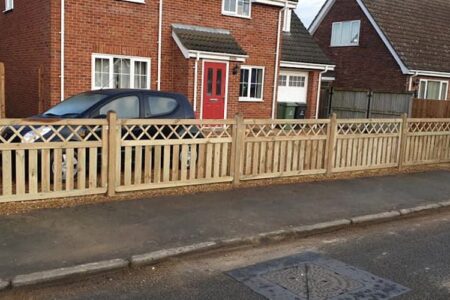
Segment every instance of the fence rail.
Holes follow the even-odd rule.
[[[405,166],[450,162],[450,119],[407,119],[405,114],[402,119],[337,119],[336,114],[328,120],[245,120],[238,116],[231,120],[118,120],[112,112],[106,120],[29,120],[7,119],[0,120],[0,202],[18,201],[73,196],[134,191],[203,184],[246,181],[258,179],[333,173],[382,168],[401,168]]]

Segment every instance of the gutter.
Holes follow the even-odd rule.
[[[61,18],[60,39],[61,46],[60,53],[61,57],[60,72],[60,84],[61,96],[60,94],[61,101],[63,101],[65,97],[65,0],[61,0]]]
[[[419,72],[416,71],[411,77],[410,75],[409,86],[408,91],[411,92],[412,90],[413,78],[419,76]]]
[[[322,79],[322,75],[327,72],[328,72],[328,66],[325,66],[325,70],[321,71],[319,74],[319,80],[317,94],[316,106],[316,110],[315,119],[318,119],[319,117],[320,101],[321,91]]]
[[[163,0],[159,0],[159,15],[158,34],[158,62],[157,73],[158,71],[157,90],[160,91],[161,89],[161,71],[162,61],[161,63],[162,55],[162,37],[163,9]]]

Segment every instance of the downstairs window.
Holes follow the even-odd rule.
[[[240,90],[240,96],[239,101],[262,101],[263,97],[264,68],[260,67],[255,67],[241,66]]]
[[[98,55],[93,55],[92,82],[92,89],[120,88],[150,89],[150,59],[146,58],[103,55]]]
[[[419,98],[421,99],[440,100],[447,100],[448,94],[448,81],[425,80],[421,79],[423,80],[420,80],[419,93]]]

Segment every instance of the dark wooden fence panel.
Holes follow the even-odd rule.
[[[368,92],[364,91],[352,91],[334,90],[332,95],[331,106],[331,113],[336,113],[337,117],[341,119],[359,119],[367,117],[368,101]]]
[[[411,115],[412,101],[412,94],[400,94],[364,91],[357,91],[339,90],[335,89],[331,91],[329,107],[329,115],[335,112],[340,119],[354,118],[358,119],[365,118],[397,118],[404,114]]]
[[[412,118],[450,118],[450,101],[434,100],[414,99],[413,103],[412,112]]]
[[[412,94],[401,94],[383,93],[375,92],[372,97],[371,108],[369,114],[370,118],[397,118],[406,112],[410,116],[412,103]]]

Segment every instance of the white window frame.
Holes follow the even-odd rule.
[[[249,74],[248,83],[249,87],[248,89],[248,93],[246,97],[241,97],[240,94],[240,90],[241,78],[239,78],[239,101],[242,102],[263,102],[264,96],[264,91],[265,71],[265,67],[261,66],[256,66],[244,65],[240,67],[240,70],[244,69],[249,70]],[[262,79],[261,92],[261,96],[260,98],[250,97],[250,91],[252,75],[252,69],[258,69],[262,70]]]
[[[92,54],[91,77],[91,86],[92,90],[97,90],[102,89],[113,88],[114,74],[114,59],[130,59],[130,88],[133,89],[135,88],[135,62],[139,61],[140,62],[147,62],[147,72],[148,76],[147,83],[147,89],[151,89],[151,60],[150,58],[131,56],[116,55],[102,54],[95,53]],[[108,87],[100,87],[95,85],[95,63],[96,59],[107,59],[110,61],[109,68],[109,83]]]
[[[6,12],[12,11],[14,8],[14,0],[5,0],[5,8],[3,12],[5,13]]]
[[[348,21],[334,22],[332,24],[331,35],[330,46],[333,47],[357,47],[360,45],[361,31],[361,20],[352,20]],[[333,41],[333,37],[334,27],[340,25],[340,34],[342,38],[343,23],[344,24],[346,23],[350,23],[351,25],[351,29],[353,28],[353,24],[357,23],[359,28],[358,37],[358,42],[356,43],[342,43],[334,44]]]
[[[433,100],[446,100],[448,99],[449,81],[442,80],[424,79],[420,79],[419,86],[418,95],[419,97],[422,93],[422,83],[425,82],[425,89],[423,92],[424,98],[422,99],[428,100],[426,99]],[[430,82],[436,82],[440,84],[439,89],[439,99],[431,99],[425,97],[427,97],[428,87],[428,83]],[[443,98],[442,92],[442,88],[443,84],[445,84],[447,85],[447,89],[445,91],[445,95]]]
[[[233,12],[225,10],[225,1],[227,0],[222,0],[222,14],[228,16],[238,17],[242,18],[246,18],[250,19],[252,14],[252,4],[253,0],[249,0],[249,15],[242,15],[238,13],[238,0],[232,0],[236,2],[236,10]]]

